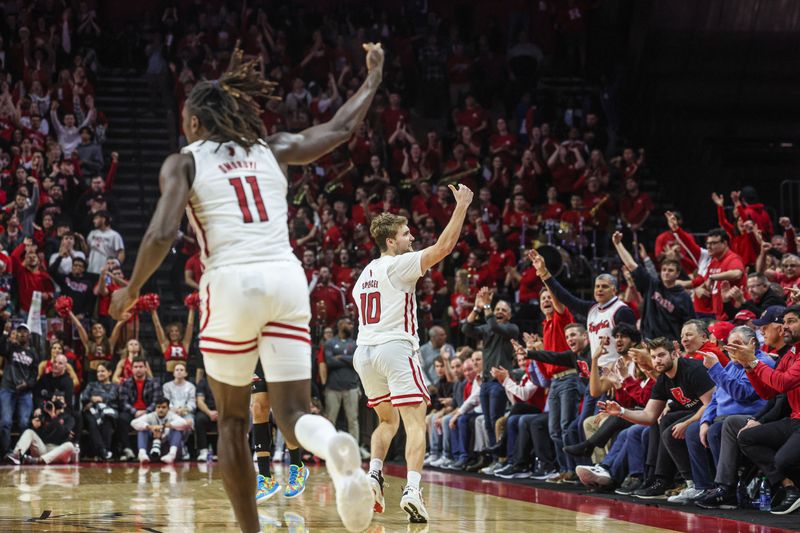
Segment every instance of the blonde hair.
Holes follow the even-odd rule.
[[[381,213],[374,218],[370,225],[370,233],[372,237],[376,242],[381,252],[385,252],[388,248],[386,240],[390,238],[396,238],[398,232],[402,226],[407,225],[408,221],[406,217],[396,215],[389,213]]]

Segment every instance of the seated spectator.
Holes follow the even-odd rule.
[[[122,404],[122,409],[119,414],[119,424],[126,429],[134,418],[138,418],[155,411],[156,403],[161,399],[162,389],[158,380],[147,376],[146,362],[143,357],[134,358],[132,365],[133,376],[122,383],[120,393]],[[124,460],[129,460],[135,457],[130,447],[127,431],[121,432],[123,453]],[[168,404],[166,410],[168,411]]]
[[[155,410],[137,417],[129,423],[137,432],[138,458],[141,463],[159,460],[170,465],[176,460],[178,452],[183,442],[183,431],[190,429],[189,423],[182,417],[170,410],[170,401],[162,397],[156,403]],[[165,454],[162,450],[162,443],[168,444],[168,449]],[[150,446],[149,454],[146,449]]]
[[[442,423],[448,425],[450,450],[453,462],[445,467],[458,470],[466,467],[469,462],[475,455],[474,450],[470,448],[471,423],[481,414],[480,391],[482,385],[483,355],[481,351],[476,351],[471,354],[470,364],[464,364],[464,374],[467,381],[464,391],[466,398],[463,403],[443,419]]]
[[[115,446],[120,442],[120,432],[127,432],[127,426],[123,427],[119,424],[119,413],[122,407],[119,387],[111,381],[110,367],[104,361],[97,365],[96,375],[98,380],[89,382],[81,394],[82,412],[83,419],[89,434],[93,452],[101,460],[110,461],[116,453],[123,450],[115,450]],[[116,434],[116,439],[112,440]]]
[[[67,408],[63,395],[56,393],[44,403],[43,407],[35,409],[31,423],[31,428],[23,431],[13,450],[6,457],[6,462],[17,465],[21,463],[36,465],[60,463],[67,464],[73,459],[75,447],[70,441],[75,427],[75,419]]]
[[[40,356],[37,349],[31,342],[31,335],[30,328],[25,324],[21,324],[12,332],[11,321],[6,321],[4,328],[4,332],[0,341],[0,351],[4,363],[2,380],[0,384],[0,453],[5,454],[11,445],[11,435],[12,423],[15,419],[20,432],[28,427],[33,406],[33,393],[37,378],[37,369]]]
[[[194,427],[194,422],[196,407],[196,389],[195,385],[186,379],[187,375],[186,363],[182,362],[177,362],[174,367],[173,372],[174,380],[164,383],[162,390],[164,398],[170,402],[170,410],[185,419],[186,425],[183,435],[184,443],[185,443]],[[182,454],[184,458],[188,458],[188,454],[184,446]]]
[[[762,334],[764,342],[760,349],[774,357],[780,358],[793,347],[791,344],[785,342],[783,327],[783,318],[786,308],[782,306],[773,306],[766,309],[761,317],[752,321],[754,327],[758,328]]]
[[[651,397],[643,410],[628,410],[614,401],[602,402],[598,404],[601,410],[612,416],[617,416],[635,424],[658,426],[658,439],[650,444],[657,447],[654,476],[640,488],[634,491],[633,495],[644,499],[663,498],[668,490],[674,487],[676,468],[686,482],[686,488],[669,500],[674,503],[684,503],[695,500],[702,492],[694,488],[688,450],[684,439],[687,427],[702,417],[706,407],[711,401],[715,386],[701,362],[681,356],[673,347],[673,343],[662,337],[649,341],[648,348],[655,368],[660,374],[652,390]],[[663,414],[667,401],[671,401],[669,413]]]
[[[446,468],[454,463],[450,452],[449,425],[449,415],[465,401],[465,389],[467,382],[465,370],[468,366],[472,368],[471,372],[474,374],[474,366],[467,353],[459,351],[459,355],[465,356],[463,360],[460,356],[454,357],[449,361],[450,371],[453,377],[452,390],[450,397],[439,396],[440,409],[431,413],[427,419],[428,424],[429,454],[425,461],[427,465],[435,467]]]
[[[196,403],[197,409],[195,423],[196,446],[198,451],[197,461],[202,462],[208,460],[208,455],[214,453],[209,449],[208,438],[208,432],[216,423],[218,418],[218,414],[213,393],[209,385],[207,378],[203,377],[198,383],[196,387]]]
[[[706,492],[695,500],[699,506],[714,504],[736,503],[735,484],[726,483],[725,480],[736,479],[739,450],[734,441],[724,446],[722,434],[726,419],[732,416],[748,416],[757,414],[768,403],[759,397],[748,378],[744,367],[734,360],[730,364],[723,368],[714,354],[707,352],[704,356],[704,365],[709,371],[709,375],[716,384],[716,389],[701,419],[688,427],[686,433],[686,440],[692,465],[693,480],[696,488]],[[746,326],[738,326],[732,330],[728,338],[728,344],[754,346],[756,358],[771,368],[775,367],[774,360],[758,348],[755,331]]]
[[[704,321],[696,319],[686,321],[681,330],[681,344],[686,352],[685,357],[703,361],[704,356],[703,352],[711,352],[718,358],[722,366],[727,366],[729,359],[727,355],[713,342],[709,338],[709,330]]]
[[[153,374],[148,361],[146,351],[142,346],[138,339],[130,339],[119,353],[120,359],[115,368],[111,381],[115,384],[119,384],[131,378],[133,374],[133,361],[140,357],[145,360],[146,369],[146,373],[149,378],[153,378]]]
[[[766,275],[758,273],[750,273],[747,278],[747,293],[750,298],[746,298],[744,293],[737,285],[726,289],[724,284],[722,290],[723,303],[726,315],[733,318],[741,311],[751,311],[758,318],[769,306],[784,306],[786,302],[783,295],[771,288],[769,279]]]
[[[74,383],[67,371],[68,365],[66,356],[62,354],[54,356],[52,365],[51,372],[44,374],[38,379],[34,389],[34,405],[41,405],[43,401],[50,399],[56,392],[59,396],[63,396],[68,409],[73,409],[73,391]]]
[[[757,358],[755,345],[731,342],[728,347],[732,358],[746,369],[748,378],[761,398],[769,399],[779,394],[785,394],[791,410],[791,417],[761,425],[753,424],[741,431],[738,436],[739,445],[743,453],[760,468],[775,491],[782,488],[782,497],[772,505],[771,513],[780,515],[787,514],[800,508],[800,490],[793,480],[800,462],[800,448],[797,444],[800,437],[800,392],[798,377],[800,373],[800,355],[797,350],[800,339],[800,307],[794,306],[785,310],[784,317],[784,328],[786,340],[794,347],[784,355],[774,369]]]
[[[432,326],[428,332],[428,341],[420,346],[419,353],[421,365],[427,383],[432,384],[437,382],[439,378],[435,371],[434,366],[435,361],[443,355],[443,349],[448,361],[455,355],[455,350],[451,344],[447,342],[447,334],[444,328],[437,326]]]

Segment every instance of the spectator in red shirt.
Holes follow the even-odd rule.
[[[500,223],[501,215],[500,209],[492,201],[492,195],[490,190],[486,187],[482,187],[479,192],[479,202],[478,206],[480,210],[481,217],[484,223],[488,225],[490,229],[495,228]]]
[[[704,320],[692,319],[684,323],[681,333],[681,344],[686,351],[684,357],[703,361],[704,357],[703,352],[707,352],[712,353],[717,356],[722,366],[726,366],[729,362],[729,358],[709,337],[709,331]]]
[[[583,206],[583,202],[581,196],[576,193],[571,195],[570,200],[570,206],[572,207],[561,215],[561,220],[571,225],[574,231],[578,231],[579,226],[581,228],[585,227],[587,219],[587,213]]]
[[[734,211],[734,216],[736,223],[735,227],[727,218],[724,206],[724,197],[716,193],[712,193],[712,199],[717,207],[717,214],[718,222],[723,229],[728,233],[731,244],[731,249],[742,258],[746,265],[750,265],[754,264],[760,251],[760,242],[755,234],[755,223],[751,220],[745,220],[738,211]]]
[[[490,146],[489,150],[492,156],[501,156],[504,166],[511,168],[517,159],[517,141],[516,136],[510,133],[506,122],[504,118],[499,118],[496,122],[497,133],[491,136],[490,141]],[[525,163],[523,157],[523,164]]]
[[[528,149],[523,152],[521,162],[516,168],[514,175],[514,183],[522,185],[522,191],[525,196],[527,201],[532,205],[539,200],[541,181],[544,172],[542,166],[532,150]]]
[[[566,210],[566,206],[562,203],[558,201],[558,192],[555,186],[549,186],[546,193],[547,197],[547,203],[540,208],[539,221],[556,220],[556,221],[561,220],[562,215]]]
[[[506,210],[503,216],[503,233],[507,241],[514,244],[518,243],[523,244],[521,240],[524,230],[525,234],[525,240],[530,240],[533,236],[531,231],[534,221],[534,216],[528,209],[524,195],[520,193],[514,195],[510,210],[506,204]]]
[[[46,270],[41,270],[39,258],[35,245],[30,237],[26,237],[23,241],[10,255],[12,266],[12,272],[17,283],[18,303],[20,313],[26,314],[30,308],[33,292],[39,290],[42,294],[42,309],[44,310],[48,301],[52,298],[55,288],[52,280]]]
[[[725,320],[733,317],[727,317],[724,308],[723,297],[721,289],[721,282],[728,281],[731,287],[737,287],[746,294],[747,273],[742,259],[729,248],[729,238],[727,232],[720,228],[709,231],[706,240],[706,246],[711,257],[711,261],[705,276],[697,276],[693,284],[696,288],[701,287],[711,294],[712,306],[717,320]]]
[[[764,240],[768,240],[772,237],[774,230],[771,217],[765,208],[764,204],[758,202],[758,197],[755,188],[751,186],[746,186],[739,192],[735,191],[731,193],[737,212],[742,219],[753,221],[758,228],[762,233]]]
[[[326,266],[320,267],[315,279],[312,279],[310,286],[311,290],[310,296],[311,302],[311,308],[314,322],[319,325],[333,327],[337,320],[344,315],[344,300],[342,292],[336,286],[331,283],[331,276],[330,269]]]
[[[469,283],[469,272],[465,269],[459,269],[456,273],[454,287],[450,297],[450,304],[448,308],[448,315],[450,318],[450,325],[453,331],[461,330],[460,325],[470,313],[474,305],[475,294]]]
[[[464,110],[455,110],[453,118],[455,124],[460,127],[467,126],[471,129],[473,135],[480,141],[484,140],[488,132],[488,115],[484,109],[479,105],[473,95],[469,94],[465,96],[464,105]]]
[[[637,231],[642,228],[654,207],[654,206],[648,194],[644,192],[640,192],[638,182],[632,178],[627,178],[625,184],[626,193],[620,200],[620,214],[623,221],[632,231]]]
[[[578,148],[574,147],[568,148],[564,145],[560,145],[556,151],[548,158],[548,166],[551,172],[553,184],[561,195],[571,193],[580,175],[580,171],[585,167],[585,162]]]
[[[405,109],[401,107],[401,97],[399,92],[393,91],[389,93],[389,106],[383,110],[380,117],[380,121],[383,131],[384,136],[388,137],[396,131],[399,123],[403,122],[407,124],[410,122],[410,113]]]
[[[199,291],[199,285],[204,268],[200,258],[200,252],[198,251],[188,259],[184,267],[184,283],[193,291]]]

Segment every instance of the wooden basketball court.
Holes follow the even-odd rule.
[[[219,467],[195,463],[181,463],[173,466],[128,464],[0,468],[0,532],[129,532],[172,533],[195,531],[238,531],[221,483]],[[779,529],[600,498],[559,492],[526,485],[432,471],[424,474],[424,496],[432,521],[427,527],[411,526],[398,506],[405,475],[402,467],[387,465],[386,488],[387,513],[376,516],[368,532],[525,532],[612,531],[616,533],[670,531],[774,532]],[[333,489],[324,467],[312,467],[306,493],[289,501],[278,494],[259,509],[264,532],[344,531],[336,513]],[[284,468],[277,465],[278,480],[286,478]]]

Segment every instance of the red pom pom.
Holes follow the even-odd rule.
[[[200,301],[199,292],[195,291],[185,297],[184,303],[187,308],[193,308],[198,309]]]
[[[73,300],[68,296],[61,296],[55,300],[54,306],[56,313],[63,318],[67,318],[72,310],[73,308]]]
[[[141,296],[137,302],[137,307],[139,311],[147,312],[151,312],[158,309],[160,305],[160,298],[158,294],[153,293],[149,293]]]

